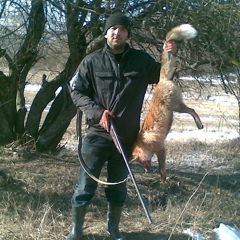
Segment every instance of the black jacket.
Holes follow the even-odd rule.
[[[142,105],[144,97],[148,84],[157,83],[159,79],[160,67],[160,63],[156,62],[150,55],[145,52],[131,48],[127,45],[124,53],[121,58],[120,62],[117,62],[115,56],[107,46],[90,54],[83,59],[70,82],[70,90],[72,99],[74,103],[78,108],[85,113],[89,124],[88,131],[110,139],[110,135],[98,124],[105,109],[112,111],[115,115],[114,121],[120,140],[126,143],[132,143],[136,138],[140,128],[140,118]]]

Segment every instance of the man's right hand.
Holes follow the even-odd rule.
[[[109,117],[110,117],[114,118],[115,116],[111,111],[107,110],[106,109],[103,113],[99,123],[102,128],[103,128],[108,132],[110,132],[110,122]]]

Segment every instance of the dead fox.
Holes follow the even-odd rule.
[[[151,165],[151,159],[155,153],[158,159],[160,175],[164,183],[166,180],[166,172],[165,161],[166,157],[165,148],[165,140],[170,130],[173,118],[173,112],[186,113],[190,114],[193,117],[198,128],[202,130],[203,125],[197,113],[192,109],[188,107],[183,103],[181,90],[177,84],[173,81],[173,77],[176,70],[176,55],[163,50],[161,61],[162,65],[160,73],[160,80],[155,89],[153,95],[147,115],[145,119],[141,130],[136,141],[135,146],[133,150],[131,163],[134,162],[138,162],[144,166],[146,172],[149,172]],[[190,24],[184,24],[174,28],[169,32],[167,34],[166,41],[173,40],[178,42],[194,38],[197,34],[197,32]]]

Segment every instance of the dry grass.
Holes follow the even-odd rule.
[[[161,184],[155,159],[150,174],[144,174],[143,168],[138,165],[133,165],[133,171],[154,223],[149,224],[131,181],[128,182],[128,196],[124,208],[120,228],[127,240],[170,240],[193,239],[182,233],[184,229],[190,228],[204,235],[207,240],[214,240],[213,228],[217,226],[220,222],[224,222],[238,229],[240,228],[240,162],[239,139],[213,142],[193,140],[167,141],[167,171],[168,179],[165,185]],[[7,240],[41,240],[65,239],[71,227],[71,208],[70,199],[72,195],[74,186],[77,181],[79,165],[76,149],[72,151],[64,149],[55,155],[25,151],[24,148],[1,148],[0,149],[0,240]],[[193,106],[201,116],[206,129],[211,131],[236,129],[236,125],[231,125],[231,120],[237,116],[236,106],[220,105],[206,101],[197,102],[188,100],[188,104]],[[104,192],[104,186],[100,185],[87,214],[84,229],[85,239],[97,240],[110,239],[105,232],[105,227],[107,207]],[[182,131],[196,128],[191,120],[182,119],[176,116],[172,130]],[[76,147],[74,120],[65,134],[62,143],[72,144]],[[210,116],[216,119],[211,122],[204,117]],[[105,168],[101,176],[105,177]],[[228,118],[224,117],[228,113]]]
[[[220,222],[225,222],[239,229],[240,219],[239,211],[240,191],[240,166],[239,139],[226,142],[218,142],[206,144],[191,141],[182,143],[174,142],[168,143],[168,157],[176,159],[175,165],[169,162],[167,169],[169,178],[165,185],[161,184],[156,165],[154,160],[151,174],[144,174],[143,169],[138,165],[133,165],[133,170],[142,193],[150,212],[154,223],[150,226],[138,199],[131,180],[128,184],[128,197],[124,209],[120,228],[127,239],[160,239],[177,239],[192,239],[182,233],[187,227],[202,233],[208,239],[213,239],[212,229]],[[40,154],[33,152],[26,152],[20,149],[14,151],[6,148],[1,148],[1,156],[0,167],[4,181],[1,185],[0,192],[1,200],[0,215],[0,238],[6,240],[19,239],[23,240],[32,239],[65,239],[71,225],[70,200],[77,179],[78,169],[78,161],[76,154],[72,155],[67,152],[62,152],[57,155]],[[86,239],[109,239],[104,230],[107,208],[104,195],[103,186],[99,187],[87,214],[84,231]],[[191,153],[192,157],[198,158],[198,152],[205,152],[210,164],[203,166],[190,165],[182,159]],[[184,153],[181,149],[185,149]]]

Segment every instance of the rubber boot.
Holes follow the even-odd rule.
[[[124,238],[120,232],[119,231],[119,225],[122,211],[122,207],[120,207],[112,206],[110,203],[108,206],[107,223],[107,231],[111,236],[113,239],[118,240],[123,240]]]
[[[81,240],[82,234],[82,227],[83,225],[86,212],[86,206],[82,207],[72,207],[72,214],[73,226],[71,231],[68,235],[67,238],[67,240]]]

